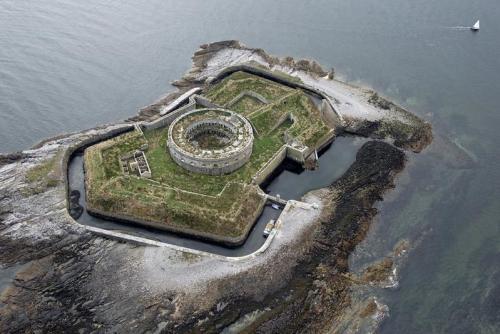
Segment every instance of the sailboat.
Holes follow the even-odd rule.
[[[472,31],[479,31],[480,29],[480,21],[478,20],[471,28]]]

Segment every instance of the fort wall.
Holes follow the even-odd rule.
[[[149,130],[161,128],[169,125],[178,117],[190,111],[194,110],[196,106],[196,101],[191,98],[187,104],[151,122],[147,123],[143,123],[143,129]]]
[[[265,97],[253,91],[243,91],[225,105],[228,109],[239,102],[239,101],[245,97],[249,97],[263,104],[267,104],[269,103]]]
[[[170,124],[167,143],[168,149],[174,161],[182,167],[190,171],[200,173],[212,175],[221,175],[230,173],[242,167],[250,158],[253,148],[253,132],[251,124],[243,117],[231,111],[219,108],[215,109],[199,109],[183,115]],[[220,149],[204,149],[194,148],[189,141],[190,134],[194,129],[217,133],[222,131],[224,127],[228,129],[226,132],[231,133],[232,139],[228,146]],[[194,116],[205,111],[215,111],[220,113],[219,118],[212,116],[206,119],[198,120],[194,121],[184,129],[180,124],[185,118]],[[175,129],[178,126],[181,133],[178,134]],[[228,120],[222,119],[229,116]]]
[[[180,101],[177,101],[176,106],[181,104],[188,98],[188,103],[184,105],[177,109],[173,108],[169,108],[168,113],[161,112],[161,117],[157,119],[147,123],[142,123],[142,127],[147,130],[157,129],[168,126],[177,118],[188,112],[192,111],[196,109],[197,104],[202,106],[206,108],[220,108],[220,106],[212,102],[204,97],[194,94],[184,97],[184,100]]]
[[[114,213],[97,209],[87,202],[86,207],[87,212],[93,216],[104,219],[120,222],[122,223],[149,227],[183,236],[210,242],[221,244],[228,247],[236,247],[242,245],[246,240],[253,226],[257,221],[263,210],[267,199],[263,195],[251,217],[249,218],[249,222],[254,222],[247,225],[244,231],[240,235],[233,237],[220,235],[208,232],[201,232],[191,228],[171,225],[166,224],[162,222],[157,222],[130,216],[126,214]]]
[[[287,147],[284,145],[268,162],[268,163],[259,170],[255,175],[252,180],[253,183],[259,185],[264,182],[279,165],[284,161],[287,156]]]
[[[305,164],[304,163],[307,157],[310,153],[310,148],[309,148],[305,146],[297,146],[287,145],[287,150],[286,150],[288,158],[301,164]]]
[[[319,109],[322,116],[324,120],[331,128],[335,128],[342,125],[342,124],[341,120],[337,114],[334,110],[331,104],[326,99],[322,99],[321,105]]]

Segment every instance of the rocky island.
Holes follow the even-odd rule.
[[[395,176],[405,168],[405,151],[420,152],[432,141],[431,125],[372,91],[341,82],[314,61],[273,57],[262,50],[247,47],[234,40],[204,45],[193,55],[193,68],[174,84],[179,90],[167,95],[124,122],[49,139],[26,151],[0,156],[0,263],[12,273],[12,280],[2,287],[0,299],[0,331],[5,332],[227,332],[339,332],[378,322],[385,308],[375,300],[365,300],[354,306],[348,292],[352,284],[378,284],[390,279],[393,261],[372,264],[359,278],[348,273],[347,257],[363,238],[376,212],[374,205],[394,184]],[[263,192],[260,186],[286,159],[311,170],[318,166],[318,153],[342,135],[370,138],[359,150],[353,163],[341,177],[328,187],[307,193],[299,200],[277,198]],[[244,256],[230,257],[178,246],[105,228],[80,224],[78,218],[84,210],[96,216],[129,224],[136,224],[231,247],[243,245],[264,207],[270,203],[280,205],[282,209],[270,235],[258,250]],[[85,193],[76,192],[69,184],[68,164],[76,154],[83,155],[85,171]],[[396,258],[404,244],[393,251]],[[346,317],[347,308],[357,316]]]

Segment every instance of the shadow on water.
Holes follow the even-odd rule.
[[[366,140],[353,137],[338,137],[332,144],[320,153],[319,160],[319,168],[313,171],[305,170],[296,164],[288,161],[284,162],[262,186],[266,193],[279,194],[285,199],[298,199],[309,191],[328,186],[345,172],[354,160],[357,150]],[[82,224],[129,234],[175,245],[227,256],[243,256],[254,252],[262,246],[265,240],[263,233],[265,226],[270,219],[277,219],[282,211],[266,206],[258,220],[252,229],[246,241],[242,246],[235,248],[229,248],[155,229],[120,223],[91,216],[85,209],[78,222]],[[80,203],[84,208],[86,202],[84,184],[83,155],[79,153],[74,155],[69,162],[68,173],[69,190],[77,190],[81,192]]]
[[[265,182],[262,186],[265,192],[274,195],[278,194],[285,199],[298,199],[306,193],[310,191],[328,186],[341,176],[353,162],[357,151],[368,139],[356,137],[337,137],[331,145],[319,152],[319,167],[314,170],[305,170],[299,165],[286,159],[274,172],[270,180]]]

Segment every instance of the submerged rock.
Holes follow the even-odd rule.
[[[73,190],[70,192],[69,199],[69,212],[72,218],[76,220],[82,215],[84,208],[80,205],[79,201],[80,197],[81,196],[79,191],[77,190]]]

